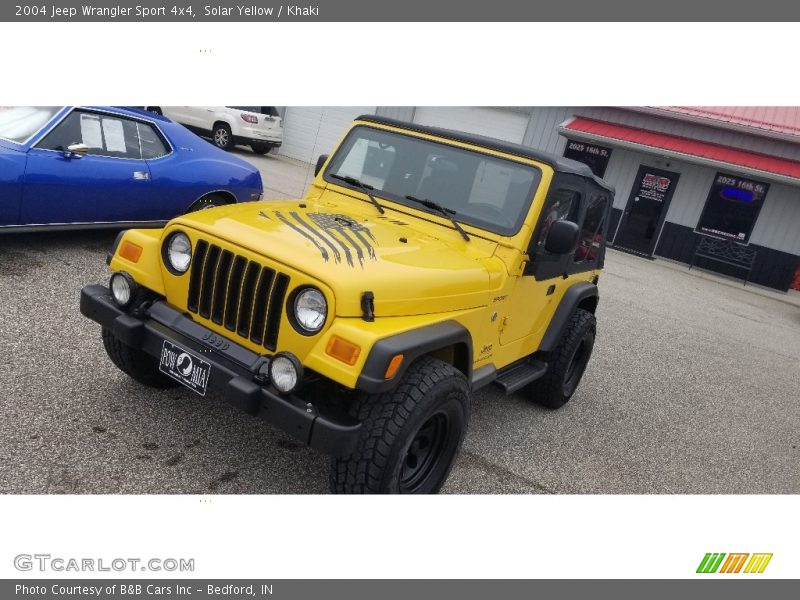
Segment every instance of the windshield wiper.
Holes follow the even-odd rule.
[[[471,241],[468,235],[460,225],[454,218],[456,211],[449,208],[447,208],[428,199],[422,199],[409,195],[404,197],[409,200],[420,204],[426,207],[437,211],[450,220],[456,229],[461,235],[465,241]]]
[[[350,176],[342,176],[335,174],[331,174],[330,177],[344,182],[350,185],[358,188],[367,195],[369,199],[382,215],[386,212],[384,209],[375,198],[370,191],[375,189],[372,185],[366,184],[355,178]]]

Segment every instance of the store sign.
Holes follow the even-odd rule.
[[[642,199],[646,199],[662,203],[666,197],[672,184],[672,178],[663,175],[646,172],[640,181],[640,185],[635,201]]]
[[[611,153],[611,149],[606,147],[571,140],[567,140],[567,144],[564,153],[564,157],[579,161],[589,166],[593,173],[599,177],[603,177],[609,161]]]
[[[718,173],[710,190],[705,206],[695,231],[705,234],[728,239],[747,244],[769,188],[768,184],[725,174]]]

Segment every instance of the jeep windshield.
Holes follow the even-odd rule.
[[[46,124],[58,111],[62,107],[33,107],[19,106],[17,107],[0,107],[0,138],[21,144],[26,142]]]
[[[325,180],[342,186],[343,178],[350,178],[371,187],[374,195],[417,209],[422,205],[408,197],[428,201],[443,207],[460,222],[505,235],[512,235],[519,231],[542,175],[536,167],[443,143],[366,126],[358,126],[352,129],[336,153],[324,175]],[[423,206],[424,210],[441,217],[441,211]],[[360,191],[359,186],[349,186]]]

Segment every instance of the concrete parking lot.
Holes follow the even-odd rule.
[[[598,334],[592,361],[574,399],[560,411],[550,411],[492,388],[476,394],[468,439],[444,491],[460,493],[800,493],[800,307],[735,286],[688,274],[685,269],[609,251],[601,283]],[[74,232],[0,236],[0,412],[0,493],[326,493],[328,459],[215,398],[202,398],[182,389],[156,391],[140,386],[114,368],[102,349],[99,327],[78,312],[79,291],[83,284],[108,281],[104,258],[114,232]],[[262,157],[239,151],[262,170],[268,199],[300,195],[311,179],[308,166],[272,156]]]

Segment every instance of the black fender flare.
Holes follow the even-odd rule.
[[[599,300],[599,291],[596,284],[588,282],[580,282],[572,285],[565,293],[543,337],[539,347],[539,351],[550,352],[556,347],[573,314],[582,304],[589,307],[590,312],[594,312]]]
[[[456,321],[448,320],[384,338],[375,343],[370,351],[356,385],[357,389],[370,393],[379,393],[392,389],[400,380],[409,366],[419,357],[454,345],[458,350],[455,356],[455,367],[464,373],[468,381],[471,377],[472,365],[472,341],[469,331]],[[391,379],[385,379],[384,375],[391,359],[398,354],[404,354],[404,359],[396,374]]]

